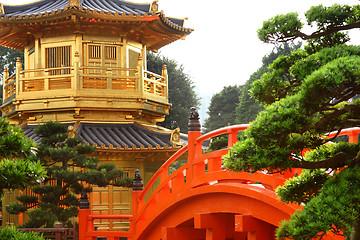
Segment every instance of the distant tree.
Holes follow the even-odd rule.
[[[23,52],[0,46],[0,81],[2,82],[4,69],[8,67],[9,74],[10,76],[15,73],[16,67],[16,62],[18,57],[20,57],[23,63],[23,61],[24,57]],[[0,103],[2,103],[3,96],[2,87],[2,83],[0,85]],[[1,113],[0,111],[0,115],[1,117]]]
[[[235,124],[235,114],[236,114],[235,110],[237,105],[239,101],[239,97],[242,91],[242,86],[238,86],[225,86],[220,92],[213,95],[210,101],[210,105],[209,105],[207,113],[208,113],[209,117],[204,120],[204,125],[203,125],[205,132],[207,132],[223,127]]]
[[[21,128],[10,125],[6,119],[0,117],[0,198],[4,189],[22,189],[36,184],[42,182],[46,174],[46,172],[41,165],[40,161],[32,161],[29,159],[35,150],[35,144],[23,135]]]
[[[99,160],[88,155],[94,153],[94,147],[89,145],[84,144],[82,139],[67,134],[67,127],[59,122],[53,122],[51,121],[38,126],[35,131],[41,138],[41,143],[38,147],[38,153],[36,157],[46,167],[48,174],[44,181],[44,184],[36,186],[30,190],[39,196],[29,195],[21,195],[17,197],[20,203],[14,203],[9,205],[6,209],[9,213],[15,214],[26,211],[30,208],[36,208],[29,211],[29,221],[23,226],[28,227],[54,227],[54,223],[58,221],[62,222],[64,226],[71,226],[70,218],[77,217],[79,201],[76,194],[92,191],[91,185],[96,185],[102,187],[112,184],[119,186],[131,186],[132,180],[124,177],[123,171],[115,168],[115,165],[108,163],[98,166]]]
[[[8,68],[9,74],[10,75],[14,74],[16,69],[16,62],[18,57],[20,57],[23,63],[23,59],[24,57],[23,52],[16,50],[11,49],[1,46],[0,47],[0,75],[2,80],[2,75],[5,68]]]
[[[306,33],[297,13],[278,15],[264,22],[262,28],[258,30],[258,37],[265,42],[276,43],[290,41],[299,38],[307,41],[305,48],[294,51],[289,55],[278,57],[271,66],[273,71],[266,73],[258,80],[253,83],[252,93],[255,98],[266,106],[251,125],[245,132],[246,139],[235,144],[223,160],[224,165],[231,170],[248,172],[265,171],[270,173],[286,171],[293,168],[303,168],[303,173],[287,181],[284,185],[275,190],[283,202],[303,204],[303,209],[294,213],[289,220],[282,222],[276,233],[278,239],[294,239],[299,240],[322,239],[327,234],[343,235],[348,240],[360,240],[360,144],[344,142],[334,143],[335,137],[326,137],[328,133],[334,131],[339,133],[343,128],[360,127],[360,100],[353,98],[360,93],[360,46],[353,46],[345,44],[350,38],[342,31],[360,28],[360,5],[351,6],[335,4],[329,7],[321,5],[311,7],[305,14],[307,23],[314,28],[312,32]]]
[[[250,90],[254,81],[258,80],[265,73],[272,70],[268,68],[277,57],[282,56],[289,55],[292,51],[297,49],[301,47],[301,42],[294,44],[285,42],[274,47],[272,51],[268,54],[263,57],[262,62],[262,66],[255,72],[251,75],[248,81],[244,85],[240,95],[239,102],[236,108],[236,123],[241,124],[249,123],[255,119],[258,113],[264,109],[263,105],[259,102],[255,100],[255,98],[251,96]]]
[[[149,71],[159,74],[161,74],[163,64],[167,66],[168,76],[169,101],[172,105],[170,108],[169,115],[165,117],[165,121],[158,124],[159,125],[171,129],[180,128],[181,132],[187,133],[188,129],[187,125],[188,123],[189,109],[192,107],[198,107],[200,103],[200,99],[197,95],[194,89],[195,88],[194,84],[189,75],[185,73],[182,65],[178,66],[176,62],[158,54],[148,53],[147,58],[147,67]]]

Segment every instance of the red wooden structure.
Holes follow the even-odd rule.
[[[239,125],[223,128],[201,136],[200,125],[190,128],[188,137],[188,145],[177,152],[155,173],[153,177],[143,190],[133,190],[133,215],[90,215],[90,209],[80,209],[79,216],[79,240],[92,240],[98,237],[105,237],[109,240],[116,240],[120,237],[126,237],[130,240],[169,240],[186,239],[223,240],[227,239],[242,240],[275,240],[274,231],[281,221],[288,218],[300,206],[282,203],[274,193],[274,189],[283,183],[292,173],[281,175],[270,175],[259,172],[254,174],[233,172],[222,168],[222,156],[227,153],[229,148],[236,143],[238,132],[246,129],[249,125]],[[94,219],[130,219],[130,232],[118,232],[114,231],[102,232],[94,231]],[[202,145],[205,140],[224,134],[228,135],[228,148],[208,153],[203,153]],[[188,153],[188,162],[169,175],[169,166],[173,163],[182,155]],[[348,135],[351,142],[356,142],[360,128],[355,128],[342,131],[341,135]],[[337,237],[329,236],[324,239],[344,239]],[[158,186],[151,194],[150,191],[156,183]]]

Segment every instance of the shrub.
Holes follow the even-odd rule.
[[[32,232],[22,232],[18,230],[13,226],[9,227],[8,227],[0,229],[0,240],[44,240],[46,239],[36,233]]]

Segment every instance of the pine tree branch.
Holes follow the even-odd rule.
[[[357,21],[357,22],[345,25],[337,26],[331,26],[327,27],[327,29],[323,31],[317,31],[309,35],[299,31],[297,34],[294,34],[294,37],[299,37],[304,40],[315,39],[323,37],[337,32],[342,31],[348,30],[356,28],[360,28],[360,21]]]
[[[317,123],[314,124],[314,129],[318,129],[329,123],[331,121],[335,119],[340,117],[340,116],[349,112],[350,111],[358,111],[360,110],[360,106],[353,104],[346,104],[343,108],[339,109],[334,109],[334,112],[330,114],[327,114],[324,118],[320,119]],[[352,122],[357,121],[359,121],[360,120],[352,119]],[[341,122],[349,121],[351,119],[347,119]]]
[[[327,169],[332,168],[332,169],[342,167],[347,165],[348,161],[354,159],[354,156],[344,152],[339,152],[332,157],[325,159],[313,162],[307,161],[300,161],[294,160],[296,163],[296,167],[307,169],[319,169],[323,168]]]

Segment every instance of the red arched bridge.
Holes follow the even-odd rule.
[[[82,198],[79,214],[79,240],[94,240],[98,237],[105,237],[109,240],[121,239],[138,240],[228,240],[275,240],[274,231],[282,220],[287,219],[297,209],[302,207],[295,205],[282,203],[274,193],[274,189],[295,173],[269,175],[260,172],[253,174],[243,172],[237,173],[222,168],[222,158],[236,142],[238,132],[246,129],[249,125],[239,125],[223,128],[201,136],[200,125],[196,126],[190,120],[188,138],[188,144],[172,156],[154,175],[144,189],[135,187],[133,191],[133,215],[91,215],[86,198]],[[108,231],[94,231],[94,223],[95,219],[130,219],[130,228],[128,232]],[[202,146],[204,141],[223,134],[228,134],[228,148],[203,154]],[[169,175],[169,166],[187,153],[187,163]],[[342,131],[340,135],[349,135],[349,142],[356,142],[360,129],[355,128]],[[344,239],[342,238],[329,236],[324,239]],[[154,185],[159,185],[151,194]]]

